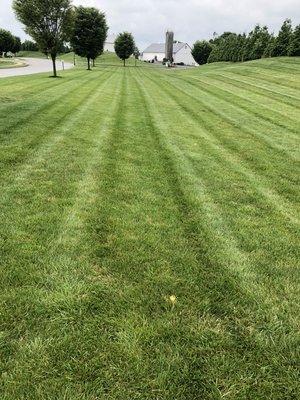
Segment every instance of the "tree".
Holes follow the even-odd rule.
[[[211,52],[208,58],[207,63],[211,63],[218,62],[220,60],[220,56],[219,55],[220,49],[218,45],[213,45],[212,51]]]
[[[239,34],[237,38],[237,46],[236,55],[236,59],[232,61],[239,62],[244,62],[245,52],[245,48],[247,40],[246,34],[244,32],[243,34]]]
[[[279,56],[287,56],[288,54],[290,44],[292,37],[292,26],[291,21],[290,19],[286,19],[283,24],[280,30],[276,39],[275,44],[272,55],[276,57]]]
[[[197,63],[200,65],[206,64],[210,54],[211,53],[213,49],[213,45],[212,44],[208,42],[203,40],[204,41],[196,41],[193,46],[192,53],[192,55]]]
[[[11,52],[15,54],[16,55],[21,49],[21,41],[19,37],[14,36],[13,38],[14,40],[13,46],[11,50]]]
[[[8,31],[6,30],[0,29],[0,55],[7,53],[8,51],[12,51],[12,49],[14,45],[14,38],[12,34]]]
[[[25,31],[35,40],[43,53],[50,54],[53,65],[53,76],[57,78],[56,65],[56,58],[59,50],[64,42],[69,40],[73,18],[73,10],[70,0],[13,0],[13,7],[17,17],[26,27]]]
[[[208,42],[213,45],[213,47],[207,61],[209,63],[213,62],[226,61],[231,61],[235,62],[237,61],[241,61],[243,56],[244,51],[244,47],[246,39],[245,35],[238,35],[235,33],[229,32],[225,32],[217,38],[215,34],[213,39]]]
[[[249,34],[247,40],[244,57],[245,60],[252,60],[262,58],[264,54],[266,48],[270,39],[270,35],[266,26],[261,27],[258,23],[254,28]]]
[[[288,51],[288,55],[291,56],[300,56],[300,25],[299,25],[295,27],[290,43]]]
[[[222,58],[223,58],[223,61],[228,61],[235,62],[239,60],[237,59],[238,53],[238,35],[235,33],[230,33],[232,34],[228,35],[224,41],[224,46]]]
[[[115,51],[118,57],[123,60],[124,64],[124,68],[126,64],[126,59],[127,59],[134,53],[135,45],[134,39],[131,33],[125,32],[124,33],[120,33],[116,39],[114,45]]]
[[[91,70],[90,61],[93,60],[93,64],[94,66],[94,61],[98,56],[102,54],[105,40],[106,40],[108,28],[105,15],[96,8],[79,6],[81,7],[76,8],[75,14],[74,27],[71,39],[71,43],[75,53],[80,56],[87,58],[88,66],[88,70]]]
[[[135,65],[136,67],[137,63],[138,58],[139,60],[140,52],[137,46],[135,45],[133,53],[135,60]]]
[[[21,50],[24,51],[38,51],[38,45],[36,43],[29,40],[25,40],[21,45]]]
[[[273,53],[274,53],[274,49],[276,41],[276,39],[272,33],[269,38],[268,44],[267,45],[264,51],[263,57],[272,57]]]

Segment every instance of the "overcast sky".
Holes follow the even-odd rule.
[[[291,18],[294,24],[300,24],[300,0],[73,0],[74,5],[94,6],[99,8],[106,13],[111,34],[126,30],[132,32],[141,50],[151,42],[164,42],[164,34],[167,29],[172,29],[175,33],[175,39],[193,44],[196,39],[209,39],[214,32],[221,33],[228,30],[238,32],[248,31],[257,23],[269,25],[271,31],[277,31],[285,18]],[[8,29],[23,39],[26,37],[21,26],[16,19],[11,8],[12,0],[0,0],[0,28]]]

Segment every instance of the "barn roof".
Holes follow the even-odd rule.
[[[145,49],[143,53],[165,53],[165,43],[153,43]],[[185,43],[174,43],[173,48],[173,53],[175,54],[180,50],[187,44]]]

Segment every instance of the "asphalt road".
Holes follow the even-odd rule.
[[[28,64],[27,66],[15,68],[4,68],[0,69],[0,78],[1,78],[26,75],[45,72],[52,72],[52,60],[33,58],[21,58],[21,60]],[[62,64],[61,60],[57,60],[57,70],[62,70]],[[64,68],[69,69],[73,67],[73,64],[64,62]]]

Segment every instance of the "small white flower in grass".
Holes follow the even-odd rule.
[[[177,300],[175,295],[171,295],[169,298],[173,306],[176,302],[176,300]]]

